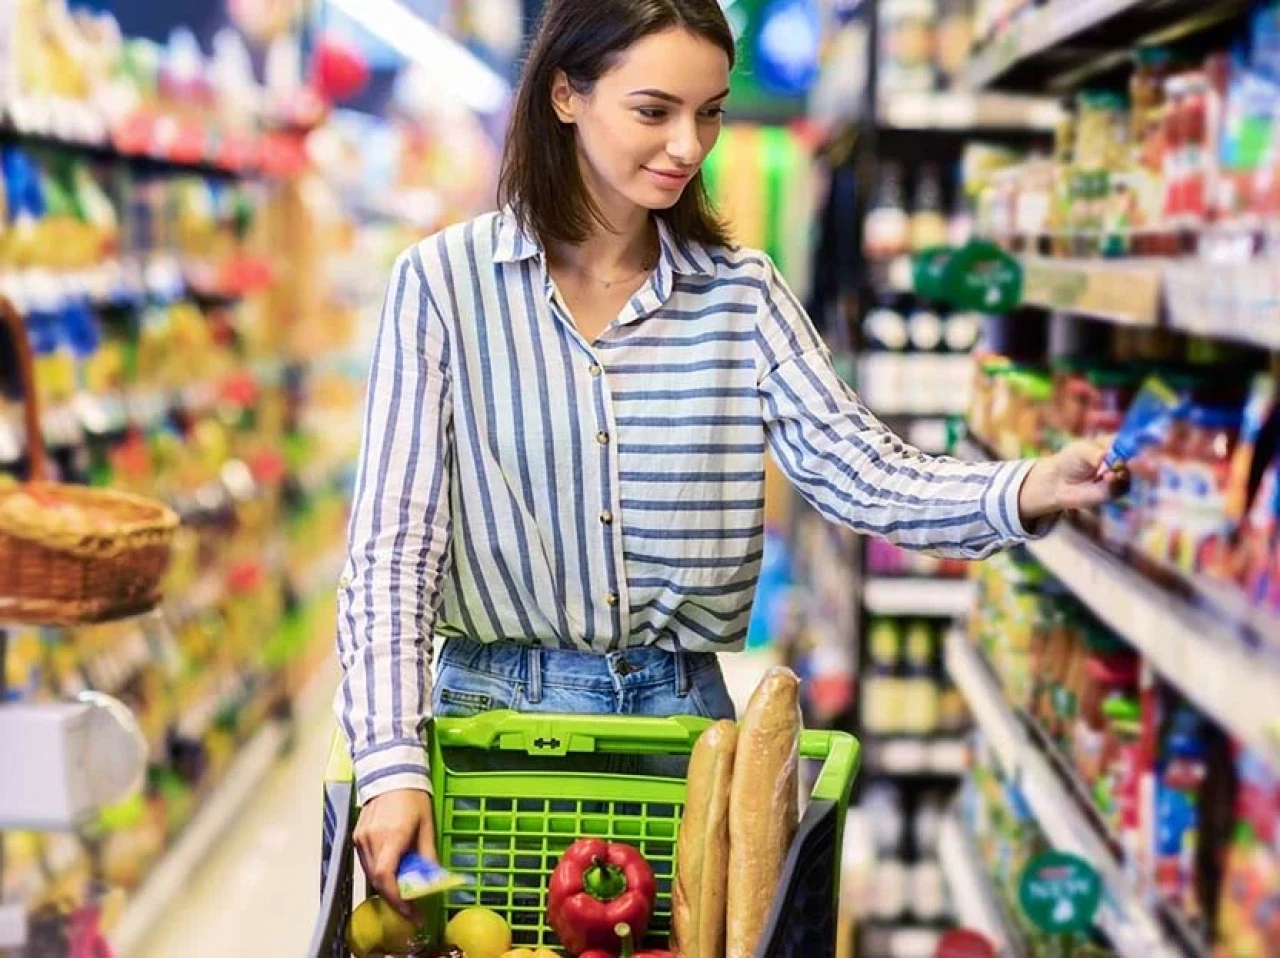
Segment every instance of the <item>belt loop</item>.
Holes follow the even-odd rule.
[[[684,651],[680,645],[678,639],[673,639],[673,651],[675,671],[676,696],[683,699],[688,696],[690,689],[690,682],[687,659]]]
[[[532,704],[537,704],[542,701],[543,693],[543,648],[539,645],[535,644],[528,647],[526,655],[528,679],[528,701]]]

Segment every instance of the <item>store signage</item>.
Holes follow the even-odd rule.
[[[933,958],[997,958],[998,951],[988,938],[977,932],[964,928],[950,930],[939,939]]]
[[[1019,883],[1019,899],[1024,913],[1038,928],[1049,934],[1076,932],[1087,929],[1092,925],[1101,900],[1101,881],[1096,871],[1084,860],[1072,855],[1056,851],[1039,855],[1028,864]]]

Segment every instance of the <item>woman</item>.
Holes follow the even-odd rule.
[[[698,170],[719,133],[735,46],[717,0],[551,0],[535,37],[516,101],[500,188],[503,209],[424,240],[399,258],[390,284],[372,368],[362,457],[339,607],[339,648],[345,676],[334,706],[352,746],[361,803],[355,843],[377,890],[401,909],[393,871],[411,846],[435,856],[422,732],[427,715],[458,716],[492,708],[591,713],[733,715],[715,654],[742,646],[761,557],[765,446],[800,491],[828,518],[916,549],[976,559],[1027,538],[1026,526],[1055,513],[1104,501],[1111,477],[1099,473],[1100,449],[1081,444],[1039,461],[973,465],[921,455],[886,431],[839,380],[810,321],[765,255],[732,247],[707,200]],[[433,689],[427,674],[435,638],[444,638]]]

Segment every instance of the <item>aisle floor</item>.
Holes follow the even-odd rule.
[[[331,732],[327,698],[313,695],[306,714],[298,714],[299,731],[295,748],[272,771],[258,799],[249,804],[234,827],[193,878],[188,891],[150,937],[141,955],[120,958],[224,958],[235,955],[253,958],[302,956],[308,943],[318,901],[318,863],[321,814],[320,785]],[[768,652],[722,656],[727,682],[740,714],[762,673],[774,661]],[[329,686],[338,681],[334,670]]]

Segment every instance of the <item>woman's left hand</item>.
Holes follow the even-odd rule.
[[[1024,522],[1036,520],[1065,511],[1094,508],[1115,497],[1120,474],[1103,466],[1103,461],[1108,445],[1101,440],[1080,440],[1071,443],[1055,454],[1038,460],[1027,475],[1019,495],[1019,510]]]

